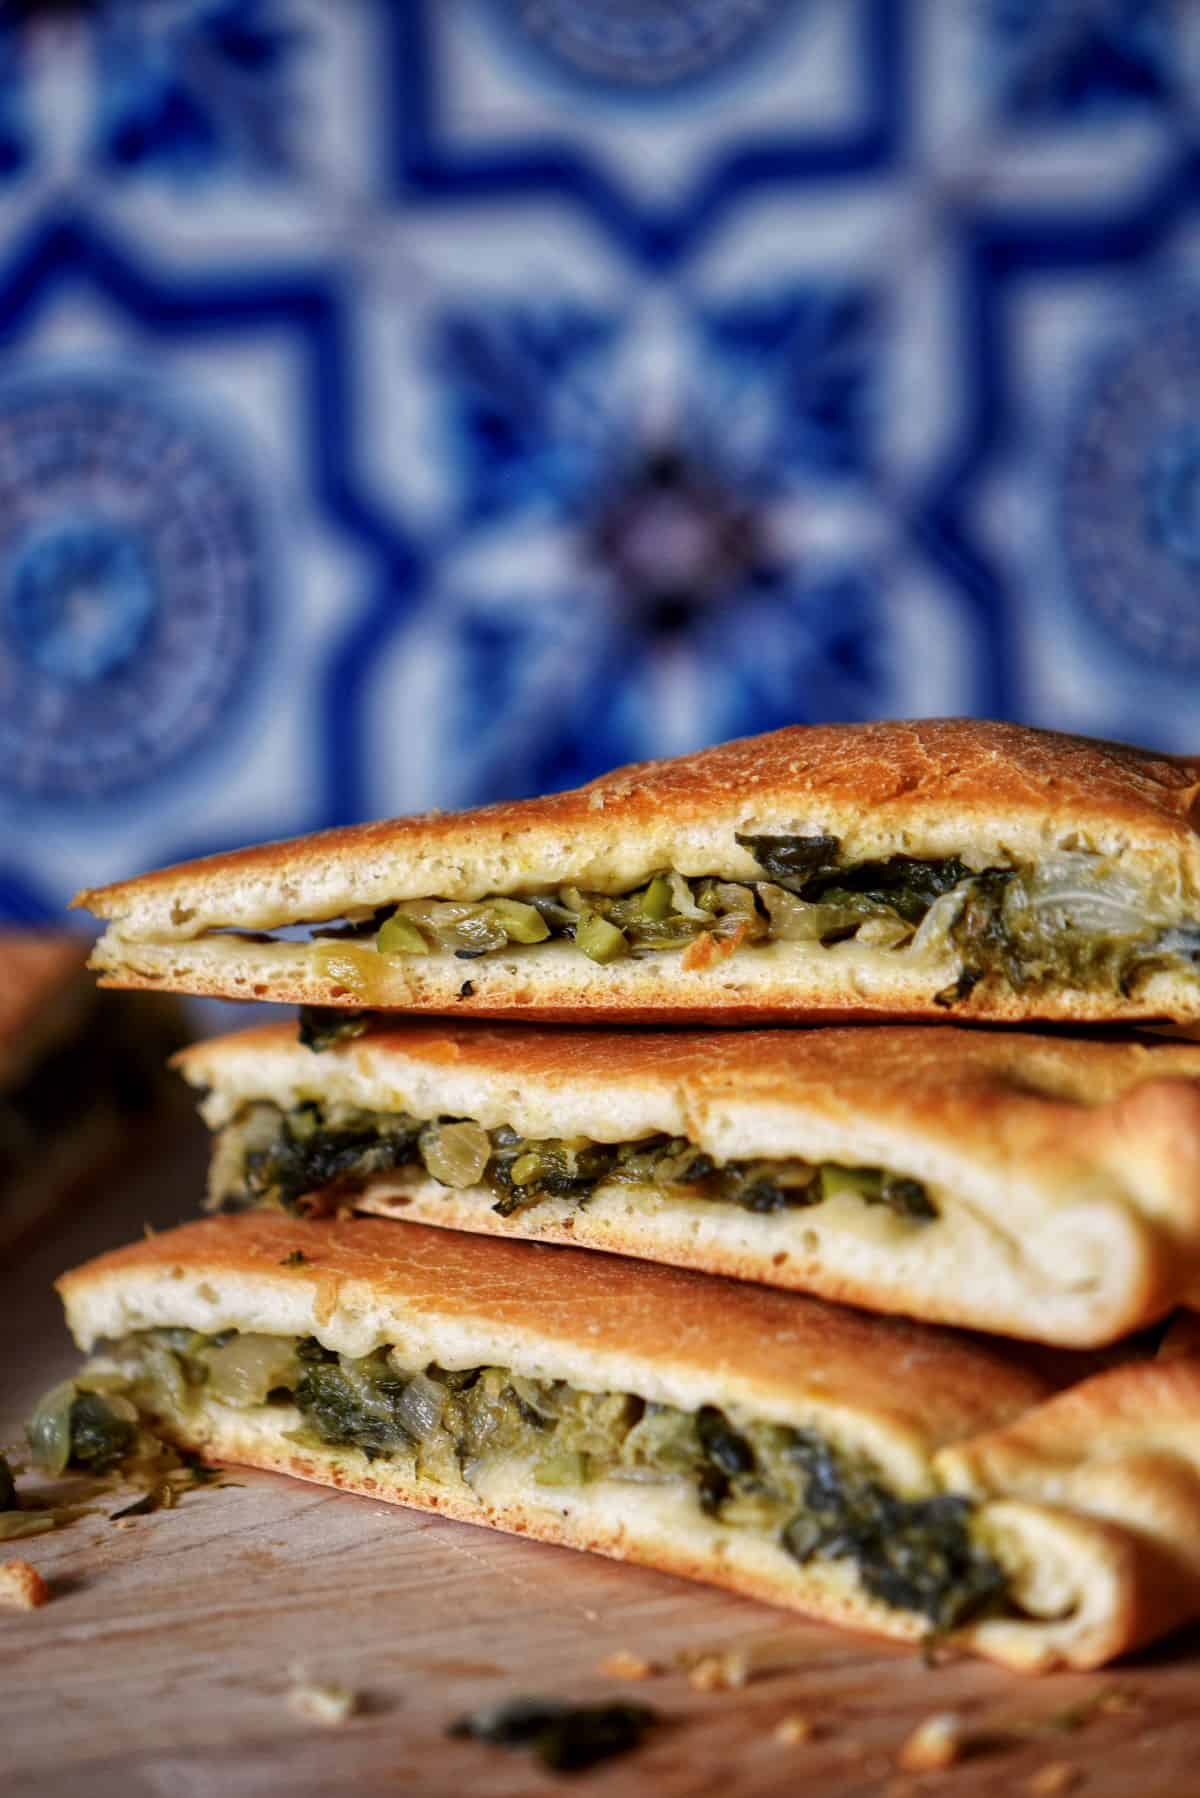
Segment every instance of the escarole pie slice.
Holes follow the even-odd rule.
[[[109,983],[350,1008],[388,1008],[639,1021],[902,1015],[933,1018],[1200,1018],[1200,862],[1194,816],[1200,762],[1005,724],[932,719],[921,722],[796,728],[622,770],[570,792],[450,815],[434,814],[345,829],[206,859],[80,895],[80,902],[111,922],[94,958]]]
[[[59,1286],[79,1346],[99,1354],[76,1381],[90,1442],[103,1427],[102,1407],[135,1408],[156,1431],[188,1449],[697,1578],[840,1623],[908,1639],[943,1633],[1019,1669],[1094,1665],[1195,1614],[1200,1586],[1199,1363],[1123,1366],[1055,1399],[1054,1387],[1078,1370],[1032,1371],[1012,1348],[677,1270],[373,1220],[308,1223],[266,1214],[204,1220],[112,1252],[64,1277]]]
[[[1079,1347],[1115,1341],[1200,1290],[1200,1046],[1162,1041],[1124,1042],[898,1025],[800,1031],[643,1033],[415,1022],[371,1028],[316,1055],[284,1024],[199,1043],[177,1059],[215,1136],[208,1200],[215,1210],[272,1209],[307,1216],[362,1211],[484,1233],[538,1238],[699,1268],[910,1315]]]

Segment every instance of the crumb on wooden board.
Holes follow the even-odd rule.
[[[22,1560],[11,1560],[0,1563],[0,1605],[10,1609],[33,1610],[45,1604],[50,1596],[50,1589],[40,1572],[30,1564]]]
[[[339,1727],[347,1723],[360,1709],[360,1696],[350,1688],[336,1682],[314,1681],[296,1672],[286,1695],[287,1708],[301,1720],[325,1727]]]
[[[807,1744],[815,1740],[817,1733],[816,1726],[811,1718],[799,1713],[793,1713],[784,1717],[776,1724],[772,1734],[774,1740],[782,1745],[791,1746]]]
[[[606,1677],[623,1680],[641,1680],[653,1677],[662,1670],[657,1663],[631,1650],[621,1648],[604,1657],[598,1664],[598,1671]]]
[[[1046,1763],[1032,1774],[1027,1781],[1027,1789],[1032,1798],[1061,1798],[1078,1784],[1081,1772],[1073,1762],[1060,1761]]]
[[[960,1759],[965,1747],[966,1736],[962,1720],[954,1711],[930,1714],[914,1729],[901,1746],[897,1759],[898,1766],[905,1772],[923,1772],[944,1769]]]

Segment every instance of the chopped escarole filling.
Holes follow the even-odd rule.
[[[586,1138],[530,1139],[505,1126],[489,1130],[471,1119],[442,1118],[425,1122],[403,1113],[379,1113],[308,1102],[286,1112],[267,1102],[247,1106],[219,1134],[210,1177],[210,1206],[228,1212],[266,1205],[309,1214],[335,1210],[379,1175],[403,1170],[428,1175],[450,1189],[485,1187],[494,1195],[493,1210],[505,1217],[549,1199],[567,1199],[582,1207],[602,1185],[650,1187],[662,1196],[719,1201],[759,1214],[809,1207],[846,1193],[917,1224],[937,1217],[937,1210],[923,1184],[888,1170],[790,1159],[752,1159],[719,1163],[685,1138],[657,1135],[625,1143],[599,1143]]]
[[[386,1346],[360,1359],[335,1354],[313,1338],[160,1329],[131,1335],[113,1346],[104,1363],[120,1370],[124,1390],[115,1397],[114,1442],[128,1430],[128,1405],[188,1437],[190,1420],[210,1401],[244,1410],[283,1409],[288,1440],[303,1447],[359,1450],[371,1461],[400,1461],[416,1481],[439,1487],[472,1487],[497,1463],[518,1464],[547,1495],[608,1480],[684,1488],[704,1515],[735,1531],[751,1531],[772,1541],[801,1564],[851,1561],[865,1591],[885,1605],[926,1617],[935,1629],[949,1629],[1003,1602],[1007,1577],[978,1538],[971,1501],[944,1492],[904,1498],[890,1489],[867,1456],[842,1452],[818,1433],[752,1419],[733,1421],[713,1405],[690,1412],[624,1392],[580,1390],[563,1381],[528,1378],[502,1366],[414,1369]],[[80,1451],[94,1461],[101,1394],[90,1394],[88,1412],[79,1414]]]
[[[601,965],[663,951],[682,951],[684,967],[701,970],[737,952],[776,940],[827,948],[850,941],[883,953],[904,953],[923,960],[957,959],[958,978],[932,995],[940,1005],[953,1006],[985,980],[1019,991],[1051,984],[1130,995],[1143,976],[1158,969],[1194,969],[1200,960],[1200,924],[1182,893],[1152,890],[1131,878],[1116,858],[1072,849],[1035,865],[897,856],[842,864],[838,836],[737,835],[737,842],[754,856],[766,878],[747,882],[660,872],[630,891],[614,895],[574,887],[473,900],[411,899],[332,926],[313,928],[317,954],[369,996],[370,976],[362,957],[421,957],[441,951],[468,961],[519,946],[562,940]]]

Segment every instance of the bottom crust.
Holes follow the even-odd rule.
[[[482,1471],[475,1487],[446,1488],[417,1478],[402,1464],[368,1458],[354,1449],[301,1447],[285,1437],[300,1426],[299,1413],[288,1410],[266,1417],[211,1404],[180,1427],[179,1419],[162,1420],[160,1432],[181,1446],[225,1460],[559,1546],[595,1553],[720,1587],[842,1626],[909,1641],[919,1640],[930,1628],[922,1616],[885,1607],[861,1591],[847,1562],[828,1562],[807,1567],[791,1560],[773,1541],[720,1527],[702,1516],[689,1492],[607,1480],[588,1488],[550,1488],[543,1499],[519,1470],[492,1468]]]
[[[803,945],[774,941],[730,956],[705,969],[687,969],[676,951],[601,965],[561,941],[508,949],[465,962],[451,955],[385,956],[359,944],[252,938],[232,932],[170,941],[131,938],[112,926],[97,945],[90,962],[105,986],[172,991],[225,999],[560,1023],[751,1025],[905,1020],[940,1024],[1062,1022],[1070,1024],[1193,1021],[1200,1010],[1200,986],[1194,979],[1162,971],[1150,976],[1132,1000],[1114,992],[1055,987],[1021,993],[984,983],[952,1009],[938,1005],[935,995],[954,982],[961,969],[956,955],[919,961],[850,943],[815,952]]]
[[[930,1631],[925,1617],[885,1606],[862,1591],[848,1561],[800,1565],[772,1540],[723,1528],[700,1514],[689,1492],[608,1481],[530,1499],[528,1478],[519,1467],[484,1469],[477,1487],[454,1490],[417,1479],[403,1465],[369,1460],[357,1450],[309,1448],[288,1439],[301,1420],[294,1410],[248,1413],[211,1403],[180,1427],[178,1418],[163,1423],[162,1431],[182,1446],[210,1456],[561,1546],[595,1553],[723,1588],[842,1627],[913,1642]],[[996,1554],[1010,1572],[1014,1592],[1028,1611],[974,1622],[952,1638],[958,1645],[1016,1671],[1040,1673],[1064,1667],[1093,1668],[1171,1629],[1196,1612],[1200,1591],[1162,1544],[1115,1521],[1043,1503],[1001,1498],[981,1507]]]

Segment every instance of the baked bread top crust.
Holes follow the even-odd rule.
[[[379,1019],[363,1033],[316,1055],[300,1042],[293,1022],[278,1021],[195,1043],[177,1054],[174,1064],[193,1087],[213,1091],[214,1123],[247,1100],[270,1099],[286,1107],[319,1096],[378,1110],[405,1109],[433,1117],[470,1095],[477,1107],[468,1113],[486,1124],[508,1123],[530,1136],[582,1134],[616,1142],[655,1130],[684,1131],[691,1097],[739,1099],[861,1121],[882,1111],[919,1122],[978,1131],[981,1149],[990,1141],[1000,1113],[1053,1114],[1046,1138],[1078,1133],[1080,1145],[1095,1144],[1107,1121],[1100,1112],[1150,1082],[1167,1082],[1190,1123],[1200,1128],[1200,1044],[1161,1037],[986,1032],[947,1025],[937,1030],[906,1024],[728,1032],[681,1030],[666,1032]]]
[[[75,902],[116,923],[128,939],[181,940],[221,926],[268,930],[415,897],[474,898],[572,883],[612,893],[634,885],[658,868],[748,881],[762,872],[734,833],[836,834],[848,862],[893,854],[942,857],[972,846],[1032,858],[1068,845],[1121,854],[1192,896],[1200,894],[1200,857],[1196,830],[1200,761],[1011,724],[958,718],[848,725],[796,726],[667,760],[631,765],[571,791],[450,814],[434,813],[343,828],[206,858],[81,893]]]

